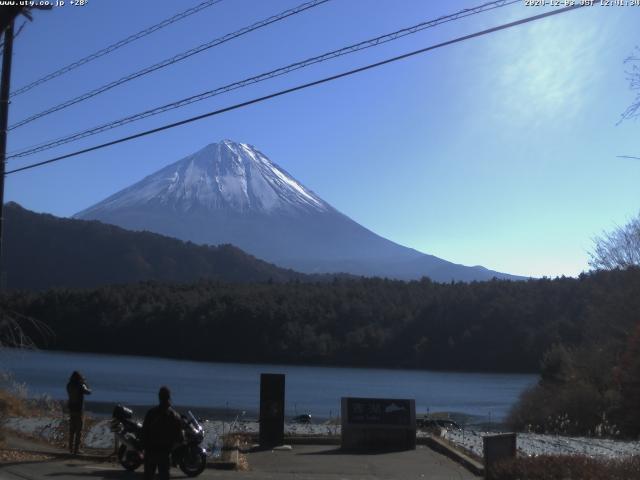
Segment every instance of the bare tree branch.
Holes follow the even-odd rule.
[[[624,64],[628,66],[626,72],[630,89],[636,91],[640,91],[640,51],[640,47],[636,46],[633,53],[624,61]],[[640,92],[638,92],[634,100],[631,104],[622,114],[618,124],[625,120],[640,117]]]
[[[616,227],[612,232],[605,232],[600,236],[594,238],[594,249],[590,254],[589,265],[595,269],[613,269],[617,268],[624,269],[633,266],[640,266],[640,213],[628,223],[621,227]]]
[[[11,310],[0,308],[0,349],[3,347],[24,348],[31,349],[36,348],[36,344],[33,338],[25,332],[28,330],[44,340],[54,337],[54,332],[44,323],[36,319],[32,318]]]

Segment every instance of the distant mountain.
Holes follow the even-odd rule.
[[[460,280],[465,281],[499,278],[520,278],[489,270],[480,266],[469,267],[452,263],[397,244],[370,231],[341,213],[304,186],[254,147],[246,144],[225,140],[207,146],[196,153],[166,167],[91,207],[76,214],[74,218],[98,220],[132,230],[146,230],[201,244],[233,244],[257,257],[282,266],[309,273],[344,272],[360,275],[413,279],[427,276],[436,281]]]
[[[53,287],[88,288],[111,284],[130,283],[147,280],[154,280],[170,282],[194,282],[201,278],[229,282],[250,282],[304,280],[316,279],[290,270],[283,269],[258,259],[231,245],[213,246],[200,246],[148,232],[131,232],[118,227],[97,222],[58,218],[51,215],[34,213],[14,203],[7,203],[5,207],[5,232],[3,258],[8,288],[25,289],[43,289]]]

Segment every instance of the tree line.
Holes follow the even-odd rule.
[[[319,283],[272,283],[234,284],[203,281],[188,285],[150,282],[85,290],[55,289],[42,292],[17,292],[4,294],[0,300],[3,311],[42,321],[56,335],[45,338],[25,324],[26,332],[44,348],[78,351],[162,356],[197,360],[235,362],[268,362],[477,371],[538,372],[544,356],[555,344],[570,349],[592,345],[622,344],[636,325],[640,290],[640,268],[621,271],[603,271],[572,278],[541,279],[518,282],[499,280],[484,282],[439,284],[426,279],[410,282],[377,279],[340,279]]]

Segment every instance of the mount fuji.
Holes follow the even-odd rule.
[[[306,273],[346,272],[359,275],[411,279],[427,276],[436,281],[467,281],[497,278],[518,279],[522,278],[489,270],[480,266],[463,266],[399,245],[368,230],[334,208],[251,145],[225,140],[207,146],[195,153],[166,167],[75,215],[78,219],[97,220],[132,230],[146,230],[201,244],[232,244],[261,259]]]

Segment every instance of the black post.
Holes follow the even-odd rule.
[[[2,259],[3,227],[4,197],[5,169],[7,140],[8,118],[11,70],[13,42],[13,31],[14,21],[11,19],[4,33],[4,43],[2,69],[0,85],[0,289],[4,288],[5,278],[4,263]]]
[[[284,444],[284,418],[285,396],[285,374],[266,374],[262,373],[260,381],[260,396],[259,443],[262,448],[268,448]]]

